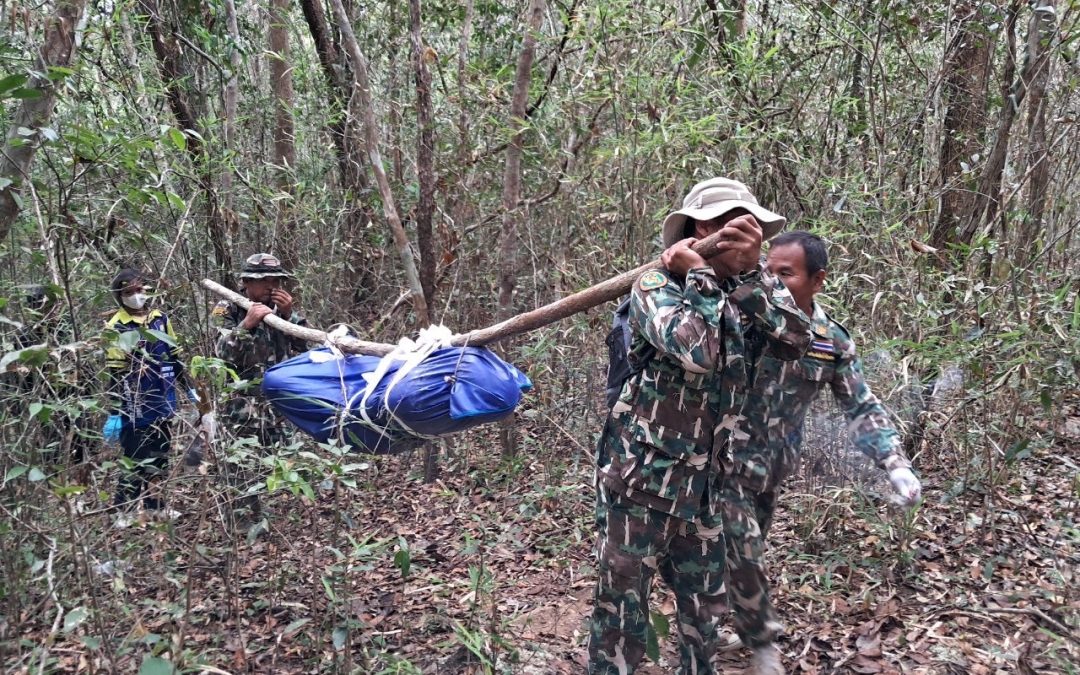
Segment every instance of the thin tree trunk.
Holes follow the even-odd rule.
[[[343,69],[338,49],[331,36],[330,27],[324,13],[322,0],[301,0],[301,6],[314,43],[333,102],[333,114],[328,127],[338,155],[339,168],[343,185],[354,194],[360,194],[367,191],[368,185],[364,169],[362,146],[354,142],[356,136],[352,133],[347,101],[351,88],[350,80]]]
[[[709,16],[715,36],[716,47],[723,53],[727,44],[727,37],[725,27],[725,20],[724,13],[728,10],[719,6],[716,0],[704,0],[709,12]]]
[[[498,316],[504,319],[510,316],[513,310],[513,294],[516,283],[517,222],[520,218],[518,204],[520,200],[522,175],[521,166],[524,138],[524,124],[530,76],[535,53],[536,37],[540,27],[544,6],[543,0],[530,0],[521,50],[517,64],[509,114],[509,125],[515,130],[507,150],[503,181],[502,200],[502,237],[499,248],[500,266],[500,280],[498,304]]]
[[[23,85],[24,89],[39,92],[40,97],[23,99],[12,119],[0,159],[0,240],[4,239],[21,210],[21,187],[29,175],[35,154],[42,140],[40,128],[49,126],[56,101],[56,85],[48,76],[50,67],[67,67],[72,61],[76,52],[77,29],[86,7],[86,0],[69,0],[58,4],[55,14],[47,19],[43,39],[35,64],[36,74]],[[20,134],[19,129],[30,129],[38,132],[28,137]]]
[[[734,38],[741,42],[745,40],[747,35],[747,15],[748,13],[747,0],[735,0],[735,10],[736,14],[734,22]]]
[[[959,240],[968,245],[983,225],[995,219],[1001,204],[1001,183],[1008,152],[1008,145],[1012,126],[1028,91],[1028,85],[1048,58],[1049,52],[1043,45],[1041,35],[1051,35],[1057,22],[1052,0],[1041,0],[1033,10],[1029,25],[1026,54],[1023,67],[1013,83],[1003,103],[993,144],[980,179],[973,206],[960,232]]]
[[[416,84],[417,144],[417,175],[419,186],[419,196],[416,212],[417,237],[420,254],[420,280],[429,308],[434,303],[436,271],[436,256],[432,228],[432,221],[435,205],[434,139],[433,108],[431,92],[431,76],[427,64],[429,59],[435,58],[434,52],[423,44],[421,28],[421,0],[409,0],[411,48]]]
[[[436,264],[432,228],[432,218],[435,206],[434,139],[430,72],[427,67],[427,61],[435,53],[423,44],[421,27],[422,17],[420,0],[409,0],[411,50],[416,88],[417,140],[417,177],[419,185],[419,197],[416,209],[417,240],[420,253],[420,280],[428,307],[432,306],[434,299],[436,272]],[[437,445],[429,440],[424,446],[424,483],[433,483],[438,474]]]
[[[1030,182],[1028,190],[1028,220],[1022,241],[1036,241],[1043,232],[1050,172],[1050,159],[1046,131],[1047,85],[1051,72],[1050,51],[1053,45],[1055,32],[1053,16],[1055,6],[1053,0],[1036,5],[1034,12],[1037,17],[1042,13],[1036,29],[1028,37],[1028,53],[1036,49],[1047,56],[1038,60],[1029,86],[1028,103],[1028,165],[1030,173]]]
[[[429,312],[408,238],[399,215],[380,152],[379,133],[372,99],[366,59],[360,49],[352,29],[348,15],[341,0],[331,0],[347,54],[351,62],[356,83],[356,94],[362,110],[367,148],[370,162],[382,200],[384,213],[393,234],[398,251],[401,257],[412,299],[417,321],[421,326],[430,324]]]
[[[181,51],[174,34],[164,23],[157,0],[139,0],[139,6],[142,12],[147,18],[147,28],[157,60],[169,105],[181,129],[200,131],[199,136],[202,136],[197,120],[197,116],[181,85],[185,78],[181,62]],[[194,158],[201,152],[202,142],[199,137],[189,136],[187,140],[187,148]]]
[[[226,157],[233,150],[235,142],[235,127],[238,103],[239,72],[241,65],[239,46],[239,31],[234,0],[224,0],[226,26],[231,44],[229,50],[229,78],[225,85],[224,101],[223,143]],[[220,182],[223,198],[223,210],[227,215],[235,212],[231,161],[225,161],[220,177]]]
[[[214,188],[209,166],[204,154],[203,139],[205,135],[198,122],[197,116],[181,84],[185,79],[181,61],[181,50],[174,32],[166,26],[156,0],[139,0],[140,12],[146,16],[147,28],[155,54],[160,75],[165,88],[166,98],[180,129],[195,131],[195,135],[186,135],[186,149],[195,167],[198,181],[206,202],[206,225],[217,265],[219,277],[226,286],[233,284],[232,257],[217,194]]]
[[[971,157],[982,149],[982,139],[985,127],[987,85],[989,69],[990,41],[979,15],[980,3],[973,0],[963,0],[954,6],[955,33],[946,57],[942,99],[946,110],[940,158],[940,171],[942,190],[939,215],[930,237],[931,246],[944,248],[954,240],[966,214],[970,212],[974,200],[969,176]]]
[[[474,206],[469,199],[471,170],[471,140],[469,116],[468,72],[467,68],[469,47],[474,16],[474,0],[466,0],[457,57],[457,95],[458,99],[456,171],[457,184],[452,194],[449,209],[452,223],[459,225],[466,222],[471,218]],[[456,255],[456,233],[441,227],[440,232],[443,238],[443,263],[452,263]]]
[[[474,0],[466,0],[465,13],[463,20],[462,31],[459,42],[457,69],[459,108],[458,124],[459,144],[458,150],[459,165],[463,172],[469,161],[471,144],[469,130],[467,79],[468,47],[471,39],[472,25],[474,14]]]
[[[300,4],[316,49],[330,96],[331,111],[328,117],[327,128],[335,147],[343,195],[341,226],[348,256],[343,267],[344,283],[350,288],[352,301],[358,305],[363,302],[366,279],[364,268],[368,245],[364,239],[364,226],[373,220],[373,214],[366,196],[371,188],[365,170],[363,130],[348,106],[352,88],[347,61],[343,61],[324,12],[323,0],[301,0]]]
[[[388,80],[386,92],[390,103],[387,107],[387,142],[391,159],[392,174],[397,185],[404,185],[404,160],[402,136],[403,118],[400,106],[393,96],[404,86],[399,82],[398,41],[392,39],[387,46],[386,53],[387,60]],[[389,25],[398,26],[397,10],[399,4],[395,1],[389,3]]]
[[[275,116],[271,162],[278,190],[283,193],[291,195],[292,191],[291,175],[296,163],[295,132],[292,112],[294,97],[291,73],[292,69],[289,57],[288,28],[288,18],[289,0],[271,0],[269,15],[269,66],[271,87]],[[291,199],[278,199],[275,226],[274,248],[288,269],[295,269],[298,262],[294,232],[290,222]]]
[[[499,277],[498,318],[505,320],[513,314],[513,296],[516,280],[517,225],[521,215],[518,208],[521,192],[522,171],[521,166],[524,138],[524,125],[530,76],[535,53],[537,34],[540,28],[544,9],[544,0],[531,0],[527,12],[521,51],[518,59],[509,114],[509,122],[514,131],[506,156],[502,197],[502,237],[499,248]],[[517,438],[511,417],[501,427],[502,452],[505,457],[516,454]]]

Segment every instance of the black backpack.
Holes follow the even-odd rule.
[[[631,356],[632,329],[629,324],[630,297],[626,296],[613,313],[612,327],[606,338],[609,357],[606,391],[606,403],[609,410],[615,405],[626,381],[642,371],[656,352],[655,348],[647,343]]]

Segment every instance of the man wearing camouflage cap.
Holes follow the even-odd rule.
[[[787,220],[760,206],[744,184],[724,177],[697,183],[684,200],[682,209],[669,215],[663,226],[663,269],[644,273],[631,292],[629,323],[633,334],[628,359],[639,368],[625,383],[597,448],[597,507],[596,512],[598,578],[590,630],[589,674],[631,674],[645,654],[651,579],[657,572],[676,595],[681,674],[711,675],[717,627],[726,615],[725,556],[721,507],[717,499],[720,458],[737,424],[747,377],[747,354],[753,340],[781,360],[801,357],[811,339],[808,319],[797,309],[790,294],[759,263],[761,242],[780,231]],[[717,232],[725,233],[718,254],[707,261],[690,248],[694,241]]]
[[[257,253],[247,258],[239,274],[243,292],[253,304],[246,310],[225,300],[220,301],[213,310],[213,320],[218,329],[217,355],[230,364],[240,378],[248,382],[246,390],[229,402],[225,417],[239,437],[254,437],[261,446],[266,449],[282,438],[281,420],[261,395],[259,384],[266,369],[308,349],[305,341],[285,334],[266,323],[264,317],[273,314],[294,324],[306,326],[306,321],[294,308],[294,298],[281,284],[292,276],[275,256],[265,253]],[[256,516],[259,509],[258,502],[250,499],[248,504]]]

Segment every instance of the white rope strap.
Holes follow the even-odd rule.
[[[367,401],[395,362],[401,362],[386,388],[381,408],[386,411],[390,419],[397,423],[401,428],[413,436],[430,439],[438,436],[420,433],[411,428],[395,415],[395,411],[385,405],[395,387],[418,365],[426,358],[438,349],[449,346],[453,334],[448,328],[440,324],[421,329],[416,340],[402,338],[395,349],[382,358],[374,371],[364,377],[367,383],[358,405],[360,414],[366,426],[384,432],[368,413]],[[356,396],[347,404],[346,411],[353,406]]]

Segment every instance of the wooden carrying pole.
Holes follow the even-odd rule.
[[[454,336],[451,343],[457,346],[483,346],[537,329],[609,301],[617,299],[628,293],[637,279],[647,271],[661,268],[660,260],[656,260],[544,306],[515,316],[491,326]],[[294,337],[321,344],[327,340],[327,334],[323,331],[293,324],[275,315],[269,315],[263,319],[272,327]],[[349,336],[335,339],[334,345],[343,352],[382,356],[394,349],[395,345],[364,341]],[[200,284],[206,289],[246,309],[253,303],[249,299],[205,278]],[[706,259],[714,255],[722,234],[718,232],[695,243],[692,249]]]

